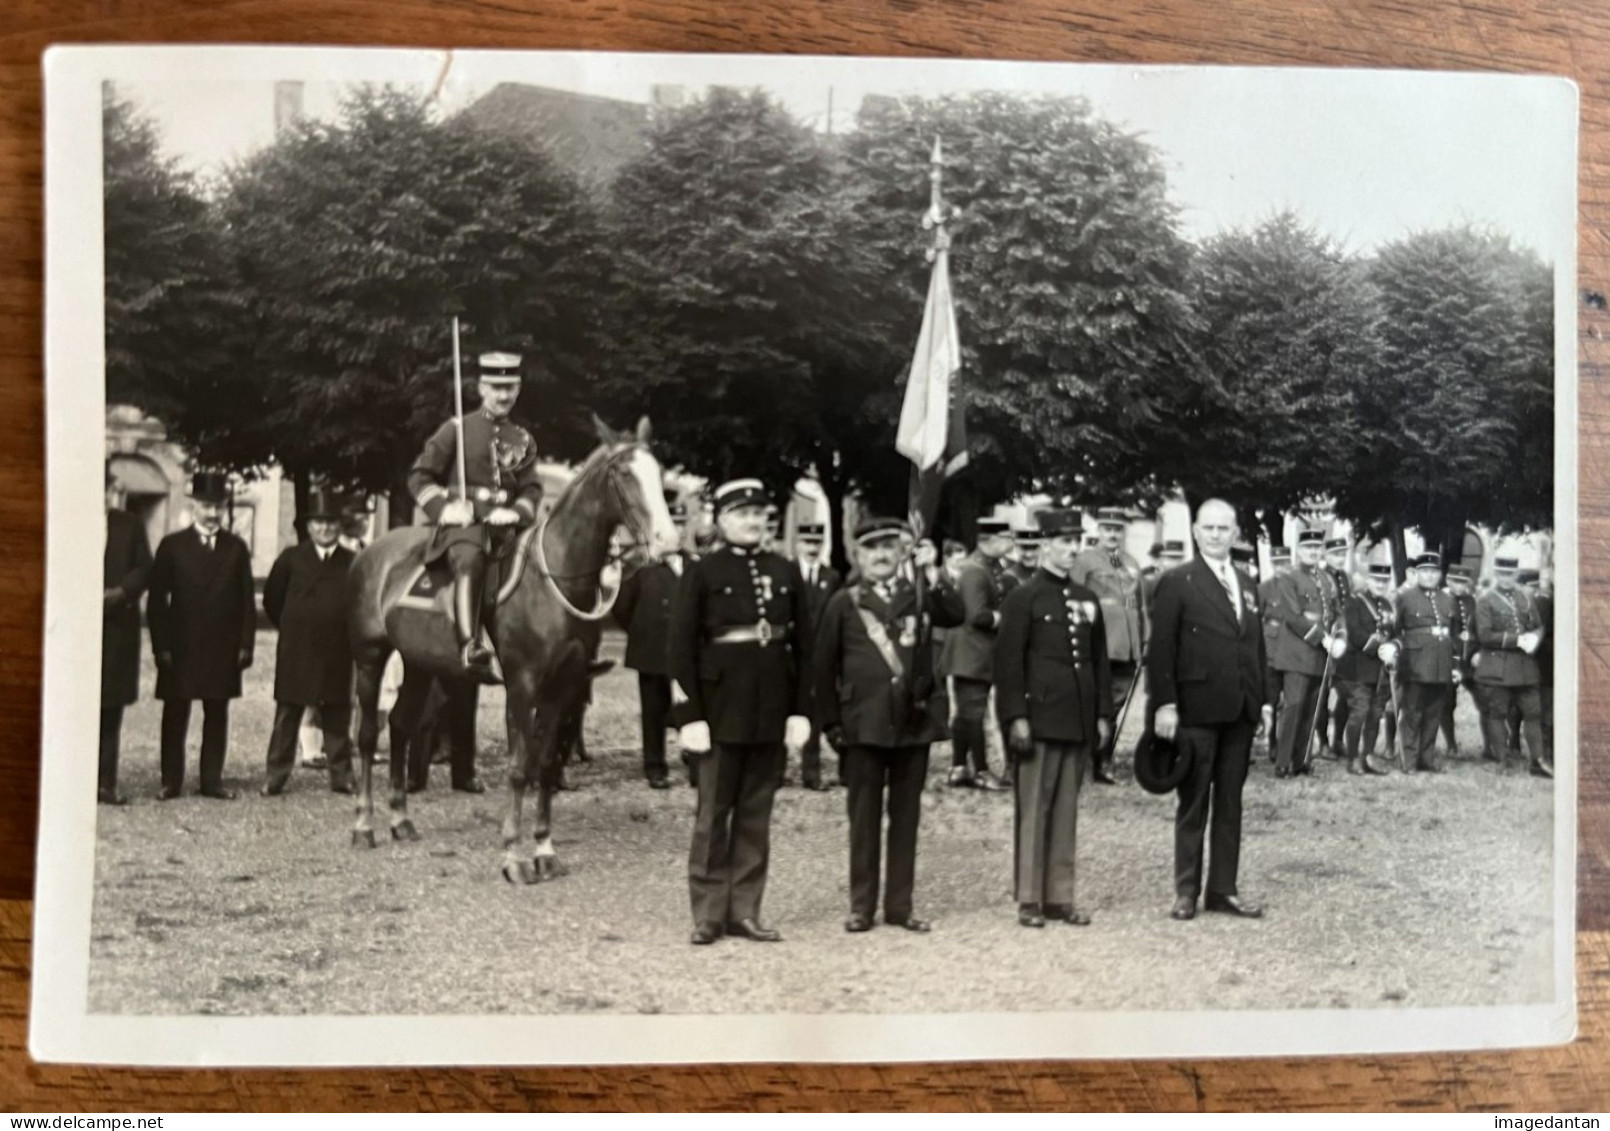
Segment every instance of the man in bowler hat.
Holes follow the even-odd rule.
[[[185,773],[185,746],[192,703],[201,700],[204,713],[200,757],[200,795],[232,801],[238,794],[222,784],[222,772],[227,750],[229,701],[241,695],[241,672],[252,664],[256,630],[255,599],[249,551],[242,540],[221,527],[230,492],[226,474],[200,471],[191,480],[192,525],[167,535],[158,546],[152,566],[147,619],[158,670],[156,696],[164,702],[160,727],[162,800],[179,797]]]
[[[98,802],[122,806],[128,800],[117,788],[121,723],[124,709],[138,698],[141,622],[139,601],[147,585],[153,559],[143,523],[118,506],[121,493],[108,465],[105,480],[107,530],[103,568],[103,637],[98,784]]]
[[[1077,811],[1080,788],[1098,749],[1112,735],[1114,697],[1100,597],[1072,578],[1071,571],[1083,537],[1079,511],[1054,509],[1037,514],[1042,540],[1040,567],[1031,581],[1013,590],[1002,603],[994,656],[997,712],[1012,764],[1015,795],[1015,888],[1020,926],[1043,927],[1049,918],[1083,926],[1091,920],[1075,903]]]
[[[1194,919],[1203,878],[1204,831],[1211,830],[1204,910],[1249,918],[1261,917],[1261,909],[1238,898],[1238,879],[1243,792],[1254,734],[1269,729],[1272,714],[1265,701],[1265,644],[1253,580],[1230,563],[1228,553],[1238,534],[1234,508],[1217,498],[1201,504],[1194,527],[1200,557],[1161,576],[1154,605],[1147,668],[1157,737],[1177,743],[1191,767],[1179,786],[1175,828],[1175,901],[1170,915],[1177,920]]]
[[[278,631],[274,693],[276,711],[267,754],[267,779],[262,791],[265,796],[282,794],[295,763],[299,724],[307,708],[317,708],[332,792],[354,793],[350,732],[353,668],[347,625],[346,578],[356,555],[340,544],[342,505],[334,491],[315,487],[310,493],[306,525],[309,539],[284,551],[272,566],[263,591],[263,609]]]

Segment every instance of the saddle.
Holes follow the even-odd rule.
[[[527,556],[526,550],[538,527],[534,526],[518,534],[493,532],[485,564],[482,588],[483,623],[494,614],[496,608],[507,600],[517,586],[523,573]],[[433,562],[416,566],[395,606],[452,618],[452,572],[444,557]]]

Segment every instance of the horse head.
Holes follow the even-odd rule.
[[[662,467],[650,450],[651,426],[646,416],[640,419],[634,432],[614,430],[595,415],[594,424],[603,447],[602,468],[608,479],[606,516],[627,531],[629,549],[624,559],[631,564],[641,564],[644,559],[657,561],[680,548],[680,537],[665,500]]]

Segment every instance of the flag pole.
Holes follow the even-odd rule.
[[[454,376],[454,394],[456,445],[456,464],[459,502],[464,502],[468,499],[464,431],[464,415],[460,347],[460,335],[459,318],[454,316],[452,322],[452,333]]]

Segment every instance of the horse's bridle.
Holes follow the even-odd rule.
[[[563,593],[558,583],[583,577],[601,578],[603,571],[610,566],[623,562],[635,551],[653,545],[648,533],[634,518],[630,501],[621,483],[622,473],[616,463],[620,456],[640,448],[641,444],[630,444],[606,457],[604,471],[607,489],[622,524],[626,526],[631,540],[612,547],[598,570],[569,575],[555,575],[548,567],[543,543],[549,516],[544,516],[531,542],[530,551],[534,559],[534,568],[544,578],[552,592],[570,615],[584,621],[600,621],[609,615],[619,595],[619,583],[591,612],[578,609]]]

